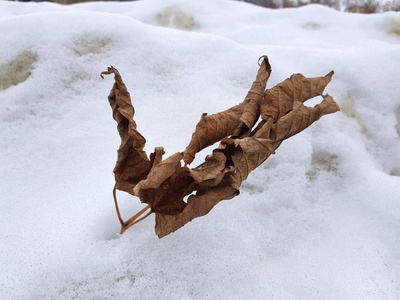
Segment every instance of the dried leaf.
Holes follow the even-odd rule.
[[[182,212],[186,205],[183,199],[187,195],[193,191],[193,180],[187,167],[175,167],[171,164],[167,167],[175,168],[173,173],[167,178],[156,188],[149,187],[136,190],[135,194],[139,197],[142,202],[149,204],[152,212],[172,215],[176,215]]]
[[[272,117],[275,123],[280,118],[292,110],[296,101],[302,102],[322,94],[326,86],[330,81],[334,73],[333,70],[324,77],[308,78],[300,74],[293,74],[291,77],[280,83],[271,89],[265,91],[264,98],[261,105],[261,116],[263,120],[268,120],[269,117]]]
[[[288,79],[269,90],[264,91],[271,71],[267,56],[263,60],[256,78],[244,101],[240,104],[220,113],[208,116],[203,114],[184,153],[177,153],[162,161],[163,147],[157,147],[149,160],[143,150],[145,140],[137,131],[133,117],[134,111],[131,105],[129,94],[117,70],[111,67],[105,74],[115,73],[115,83],[109,97],[110,104],[121,136],[121,144],[115,169],[116,177],[116,188],[131,193],[150,206],[152,212],[156,213],[156,234],[161,238],[178,229],[195,218],[205,215],[220,201],[232,198],[239,194],[240,186],[250,173],[276,151],[280,144],[286,139],[303,130],[324,115],[336,112],[339,108],[331,96],[326,95],[321,103],[313,107],[306,107],[302,102],[321,94],[333,76],[333,71],[323,77],[307,78],[300,74],[294,74]],[[219,146],[206,158],[204,163],[195,168],[189,169],[186,165],[181,167],[181,159],[188,165],[192,162],[197,152],[220,140]],[[129,226],[120,219],[123,231],[140,220],[135,221],[144,210],[127,221]],[[255,125],[261,114],[261,121]],[[183,200],[189,195],[187,203]]]
[[[134,189],[134,194],[140,198],[142,202],[149,204],[152,211],[155,212],[160,212],[168,214],[176,214],[181,212],[186,205],[182,198],[187,195],[191,183],[194,181],[190,178],[188,169],[181,168],[182,153],[175,153],[175,154],[166,159],[153,167],[147,177],[136,185]]]
[[[316,105],[313,108],[304,106],[301,102],[295,102],[293,110],[278,120],[275,125],[273,125],[271,130],[270,137],[276,141],[282,141],[300,132],[306,128],[321,117],[321,116],[339,111],[339,107],[330,95],[326,95],[321,103]]]
[[[159,238],[161,238],[173,232],[182,227],[187,223],[191,221],[195,218],[200,217],[205,215],[217,204],[221,201],[224,200],[230,199],[236,196],[239,193],[234,189],[227,187],[223,187],[216,189],[210,189],[198,194],[199,195],[193,195],[188,198],[188,203],[184,210],[178,215],[174,216],[157,213],[156,216],[156,222],[155,231]]]
[[[195,131],[189,144],[185,150],[183,159],[186,164],[190,164],[194,159],[196,153],[209,146],[232,134],[241,122],[240,119],[243,109],[243,105],[237,105],[230,109],[213,115],[207,115],[205,112],[201,117],[201,119],[197,125]]]
[[[151,167],[151,163],[143,149],[145,145],[146,139],[136,130],[137,126],[133,118],[135,112],[131,102],[130,95],[117,69],[110,66],[106,72],[102,72],[101,75],[114,74],[115,82],[113,87],[108,97],[109,102],[112,109],[113,117],[118,124],[117,129],[120,135],[121,140],[121,144],[118,150],[118,158],[114,170],[116,183],[114,188],[133,194],[133,189],[136,184],[146,176]]]
[[[134,188],[133,191],[135,195],[138,195],[140,189],[146,189],[153,188],[153,189],[157,188],[181,166],[181,162],[183,155],[180,153],[175,153],[175,154],[160,162],[153,166],[150,171],[146,179],[144,179],[137,184]]]
[[[262,102],[264,97],[264,93],[266,86],[268,80],[271,73],[271,67],[268,60],[268,56],[262,56],[259,60],[262,58],[263,60],[258,71],[256,79],[253,83],[251,88],[245,98],[244,103],[245,103],[242,116],[240,117],[241,122],[231,136],[241,138],[249,135],[252,127],[253,127],[259,118],[260,114],[260,106]]]
[[[222,139],[231,135],[237,136],[249,134],[251,129],[259,117],[260,111],[260,104],[262,100],[267,81],[271,72],[271,67],[267,57],[263,55],[263,59],[258,72],[257,77],[252,86],[245,99],[242,103],[227,110],[216,114],[211,115],[203,114],[200,121],[196,126],[195,131],[189,144],[185,150],[183,159],[186,164],[190,164],[193,160],[196,153]]]

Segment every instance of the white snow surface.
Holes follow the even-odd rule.
[[[136,2],[98,2],[65,6],[48,3],[0,2],[0,267],[0,299],[400,299],[400,13],[362,15],[339,12],[317,5],[281,10],[272,10],[234,1],[220,0],[212,1],[149,0]],[[149,153],[157,146],[165,146],[166,157],[185,148],[202,113],[217,113],[242,101],[256,76],[258,57],[268,55],[273,70],[267,87],[272,87],[295,72],[310,77],[323,76],[333,69],[336,73],[326,90],[339,104],[341,112],[324,117],[299,134],[285,141],[278,150],[243,183],[240,196],[219,204],[206,216],[196,219],[162,240],[154,234],[154,217],[148,218],[121,235],[111,193],[114,182],[113,169],[120,140],[107,98],[113,83],[113,76],[99,77],[111,64],[119,70],[131,94],[138,130],[148,139],[145,150]],[[126,220],[145,205],[126,193],[118,193],[123,216]],[[205,149],[193,165],[197,165],[211,149]]]

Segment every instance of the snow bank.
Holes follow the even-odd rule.
[[[47,3],[0,2],[0,93],[1,247],[0,299],[244,299],[394,299],[400,296],[399,238],[400,158],[400,89],[398,84],[400,61],[400,13],[365,15],[341,13],[316,5],[284,10],[270,10],[234,1],[172,1],[151,0],[119,3],[88,3],[66,6]],[[334,68],[334,78],[326,90],[341,106],[341,112],[323,118],[304,132],[286,141],[271,158],[244,183],[240,196],[220,204],[207,216],[197,219],[164,239],[158,240],[153,231],[154,220],[148,218],[120,236],[111,194],[114,181],[112,171],[119,139],[106,97],[113,84],[112,78],[101,79],[98,75],[110,65],[118,68],[131,94],[139,130],[147,139],[146,151],[163,144],[168,155],[184,149],[201,114],[218,112],[242,101],[255,77],[258,57],[268,54],[273,69],[268,88],[298,71],[309,77],[324,75]],[[143,207],[134,198],[120,193],[124,218]]]

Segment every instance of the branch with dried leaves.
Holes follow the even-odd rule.
[[[131,103],[130,95],[117,69],[110,67],[102,75],[114,74],[115,82],[108,98],[121,140],[121,144],[118,150],[118,157],[114,170],[115,176],[114,199],[117,213],[121,226],[121,233],[154,212],[156,217],[155,231],[159,238],[163,237],[177,230],[195,218],[204,216],[220,201],[230,199],[238,195],[241,184],[253,170],[266,160],[278,148],[282,141],[300,132],[324,115],[340,111],[332,96],[322,95],[334,72],[332,71],[323,77],[309,78],[297,73],[270,89],[265,90],[268,79],[271,73],[271,67],[267,57],[263,56],[256,78],[243,102],[225,111],[211,115],[203,114],[185,151],[176,153],[166,159],[162,158],[164,151],[162,147],[158,147],[148,156],[143,150],[146,140],[137,130],[137,126],[133,118],[135,111]],[[124,191],[138,198],[148,206],[125,222],[121,217],[116,197],[116,190]],[[219,141],[219,146],[206,158],[204,163],[194,168],[188,167],[198,152]],[[323,101],[313,107],[303,106],[305,101],[319,95],[323,96]],[[190,195],[186,203],[183,198]]]

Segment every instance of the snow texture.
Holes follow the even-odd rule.
[[[271,10],[240,2],[221,0],[214,1],[149,0],[134,2],[98,2],[65,6],[48,3],[0,2],[0,265],[0,299],[400,299],[400,13],[361,15],[339,12],[317,5],[281,10]],[[154,234],[154,217],[149,218],[120,235],[111,192],[114,183],[113,170],[119,138],[107,99],[114,80],[111,76],[101,79],[99,74],[111,64],[119,70],[131,94],[139,130],[147,139],[146,152],[161,144],[166,150],[166,157],[185,148],[202,113],[214,113],[226,109],[243,100],[255,77],[260,55],[268,55],[272,66],[269,88],[296,72],[311,77],[324,75],[333,69],[336,73],[326,90],[340,104],[341,112],[324,117],[305,131],[284,142],[275,154],[249,176],[237,198],[219,203],[207,216],[195,220],[176,232],[160,240]],[[126,219],[144,206],[135,198],[120,192],[122,215]],[[210,150],[206,149],[192,165],[197,165]]]

